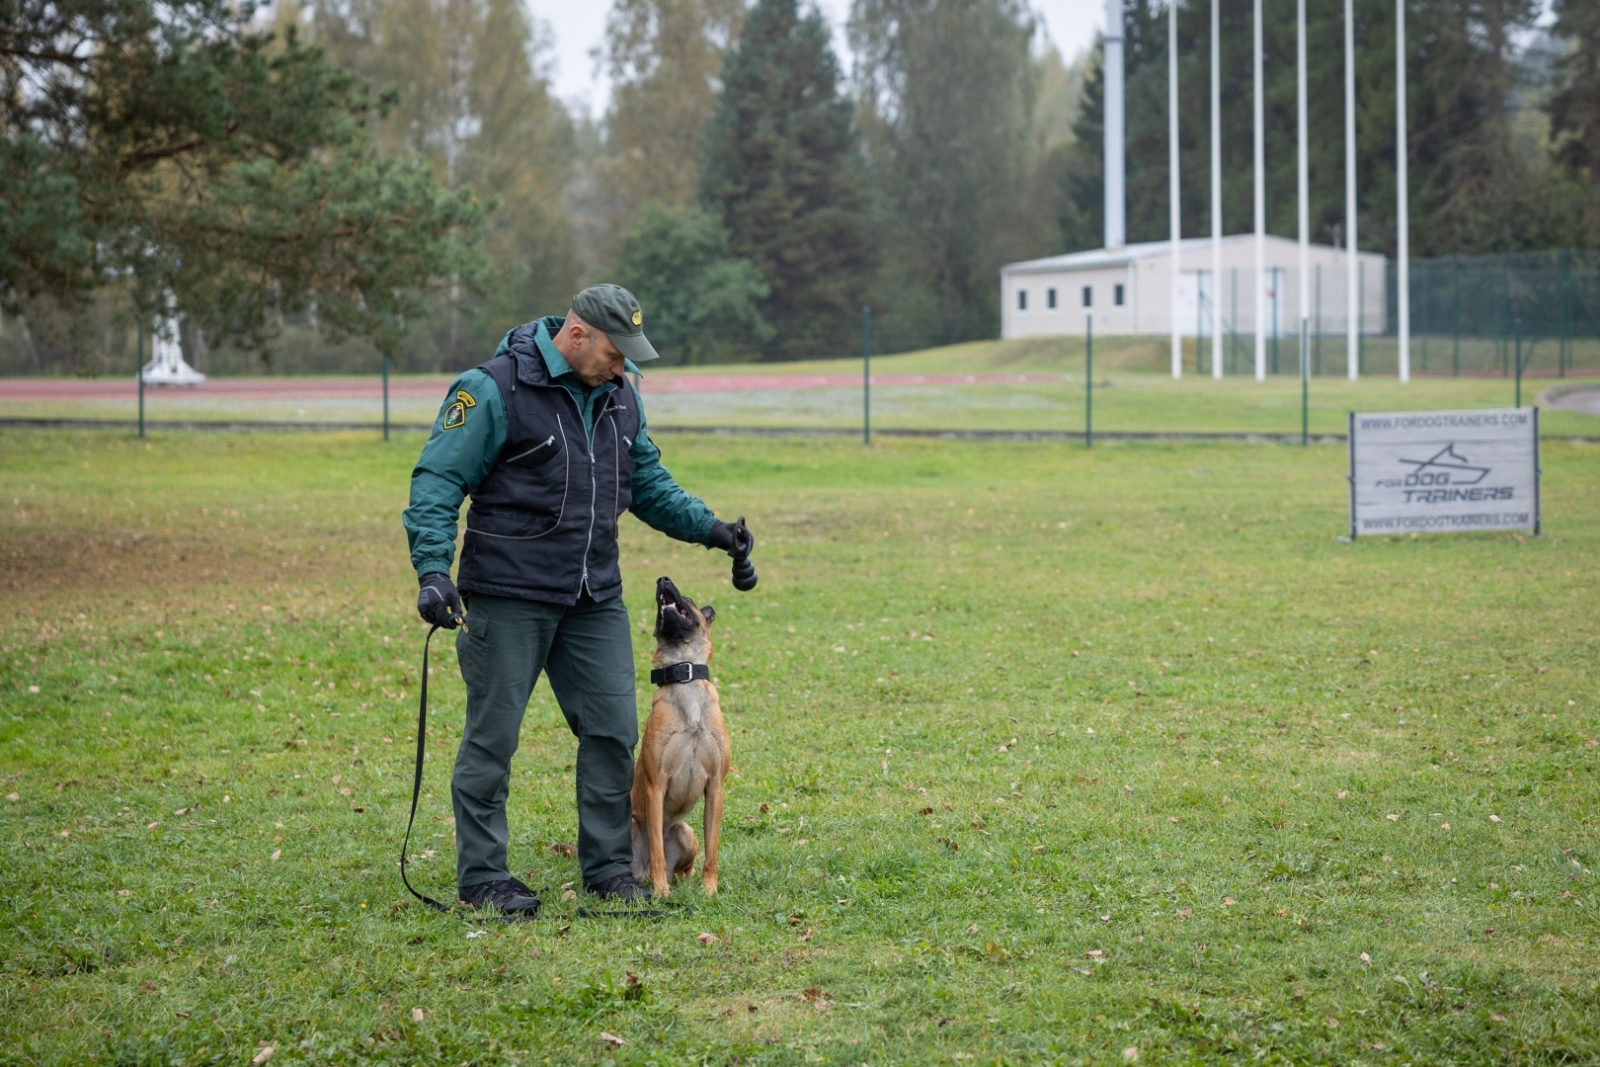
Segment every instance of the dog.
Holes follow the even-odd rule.
[[[633,860],[631,871],[642,885],[648,876],[653,895],[667,898],[673,879],[691,873],[700,846],[686,820],[703,796],[705,853],[701,880],[704,893],[715,895],[718,883],[718,848],[723,807],[723,782],[731,764],[731,745],[708,669],[713,647],[708,633],[717,613],[710,605],[702,609],[679,592],[669,577],[661,577],[657,584],[656,650],[652,658],[651,681],[657,685],[638,754],[631,796]]]

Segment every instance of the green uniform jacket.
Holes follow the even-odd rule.
[[[409,506],[401,516],[408,538],[412,562],[419,577],[432,572],[451,573],[461,504],[492,468],[506,440],[506,408],[498,386],[488,372],[476,368],[463,373],[452,385],[412,475]],[[606,394],[620,386],[632,390],[639,415],[639,433],[628,451],[634,464],[631,512],[650,526],[678,540],[704,545],[716,519],[709,506],[680,487],[662,464],[660,452],[647,435],[642,398],[631,383],[608,382],[587,390],[550,339],[565,319],[551,315],[541,319],[534,339],[552,378],[571,393],[592,442],[594,416]],[[457,400],[461,392],[474,399],[470,407]],[[624,362],[627,372],[641,373],[631,361]],[[497,356],[508,350],[507,340],[502,340]]]

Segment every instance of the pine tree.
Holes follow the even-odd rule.
[[[842,354],[852,348],[864,289],[874,266],[864,181],[849,101],[839,94],[840,75],[823,18],[813,10],[801,16],[796,0],[760,0],[748,13],[737,45],[729,52],[722,70],[723,93],[709,128],[699,188],[702,204],[725,223],[733,255],[754,262],[770,289],[761,313],[777,332],[764,349],[770,358],[791,359]]]
[[[1591,0],[1556,0],[1552,6],[1557,18],[1550,32],[1568,43],[1569,50],[1558,62],[1559,86],[1546,105],[1551,118],[1551,137],[1557,160],[1570,167],[1586,188],[1586,218],[1589,243],[1600,243],[1600,7]]]

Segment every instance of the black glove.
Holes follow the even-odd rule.
[[[716,522],[707,537],[707,546],[725,551],[737,559],[748,558],[753,548],[754,539],[742,516],[736,523]]]
[[[449,629],[454,629],[462,622],[463,606],[459,593],[447,573],[432,572],[421,576],[417,608],[422,620]]]
[[[746,592],[754,588],[758,579],[753,565],[748,561],[754,546],[754,537],[747,527],[744,518],[740,517],[736,523],[716,522],[707,539],[708,546],[725,550],[733,558],[732,583],[739,591]]]

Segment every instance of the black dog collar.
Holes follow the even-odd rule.
[[[652,669],[649,677],[651,684],[659,686],[678,683],[686,683],[693,680],[708,680],[710,676],[709,665],[686,662],[680,662],[660,668]]]

